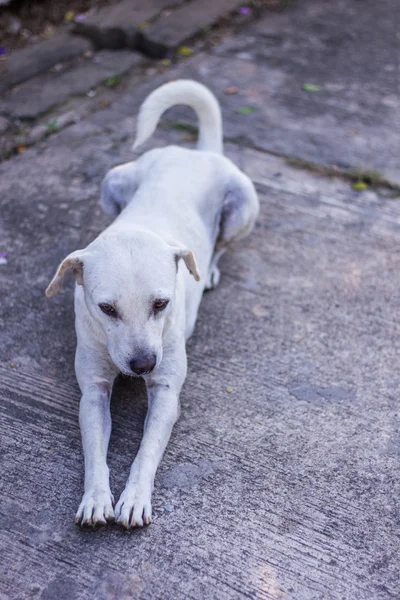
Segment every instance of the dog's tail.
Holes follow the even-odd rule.
[[[197,82],[190,80],[177,80],[163,85],[151,93],[142,104],[138,115],[136,139],[132,149],[134,149],[147,140],[154,132],[161,116],[165,111],[175,105],[182,104],[190,106],[196,113],[199,123],[199,136],[197,144],[198,149],[219,153],[223,152],[222,118],[218,101],[208,88]]]

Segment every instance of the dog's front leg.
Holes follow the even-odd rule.
[[[145,421],[143,438],[137,455],[132,465],[129,478],[115,509],[115,514],[117,522],[126,528],[139,527],[150,524],[152,514],[151,503],[151,495],[153,490],[155,474],[171,435],[172,429],[179,415],[179,395],[186,373],[186,355],[183,349],[179,363],[181,373],[171,375],[171,370],[167,376],[165,366],[160,366],[157,375],[146,381],[148,394],[148,411]]]
[[[82,392],[79,415],[85,466],[84,494],[76,515],[76,523],[85,526],[96,526],[114,520],[113,499],[109,483],[109,471],[106,460],[111,429],[110,400],[113,382],[116,375],[116,369],[102,356],[94,355],[92,349],[86,349],[78,344],[75,364],[78,381]]]

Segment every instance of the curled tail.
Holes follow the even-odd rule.
[[[220,108],[217,100],[207,87],[197,82],[190,80],[177,80],[163,85],[151,93],[142,104],[138,115],[136,139],[133,148],[137,147],[148,139],[154,132],[161,116],[165,111],[175,105],[182,104],[190,106],[196,112],[199,122],[199,136],[197,144],[198,149],[223,154],[222,120]]]

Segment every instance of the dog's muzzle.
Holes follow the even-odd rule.
[[[130,361],[129,366],[133,373],[141,376],[149,373],[156,367],[157,358],[155,354],[147,354],[135,358]]]

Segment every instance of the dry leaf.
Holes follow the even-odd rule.
[[[111,100],[106,98],[104,98],[99,101],[99,107],[105,109],[103,108],[107,108],[111,103]]]
[[[352,185],[353,190],[358,191],[363,191],[367,189],[368,187],[368,186],[365,182],[361,181],[358,181]]]
[[[193,51],[190,47],[186,46],[180,46],[178,49],[178,53],[183,56],[191,56],[193,53]]]

